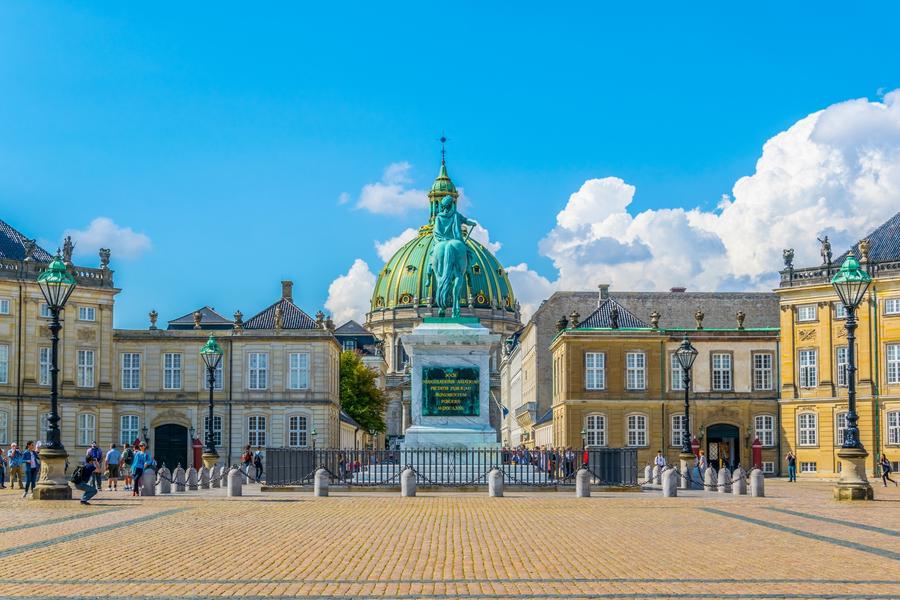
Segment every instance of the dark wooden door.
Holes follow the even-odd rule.
[[[160,467],[164,465],[171,471],[180,466],[187,469],[188,434],[187,429],[183,426],[175,424],[165,424],[155,428],[153,456]]]

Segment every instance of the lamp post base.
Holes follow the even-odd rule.
[[[39,453],[41,464],[40,474],[33,493],[33,498],[40,500],[72,500],[72,490],[65,472],[66,459],[68,455],[64,449],[41,449]]]
[[[841,473],[838,481],[833,489],[834,499],[841,501],[857,501],[874,500],[873,489],[866,478],[865,469],[865,464],[868,454],[864,448],[843,448],[837,452],[841,465]]]
[[[201,457],[203,464],[206,468],[211,470],[217,463],[219,461],[219,457],[218,453],[214,452],[207,452],[209,451],[203,453]]]
[[[679,455],[680,463],[680,468],[681,476],[678,485],[679,489],[690,489],[691,485],[690,476],[696,458],[693,453],[682,453]]]

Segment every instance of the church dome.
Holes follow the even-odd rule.
[[[417,237],[404,244],[384,266],[378,275],[371,303],[371,311],[377,311],[402,307],[431,307],[434,282],[427,289],[425,278],[428,268],[427,260],[433,243],[432,225],[437,205],[442,197],[449,195],[456,201],[458,194],[455,186],[447,173],[446,166],[442,159],[441,168],[429,194],[431,213],[430,223],[420,228]],[[493,254],[480,243],[470,237],[465,241],[471,254],[467,275],[467,288],[460,299],[460,306],[465,314],[466,309],[490,309],[508,311],[511,315],[516,313],[516,301],[506,271]]]

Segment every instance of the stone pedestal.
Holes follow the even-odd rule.
[[[187,471],[186,475],[187,481],[187,489],[191,491],[196,491],[198,488],[198,473],[194,467],[190,467]]]
[[[67,454],[64,449],[56,450],[42,448],[39,453],[41,464],[39,478],[33,493],[33,498],[43,500],[72,500],[72,490],[65,472],[65,465]]]
[[[653,484],[658,486],[662,484],[661,476],[662,470],[659,465],[654,465],[652,473],[652,478]]]
[[[200,489],[210,489],[210,476],[209,469],[204,465],[199,471],[198,476]]]
[[[652,466],[650,465],[646,465],[644,469],[644,475],[645,483],[652,483],[653,471]]]
[[[327,497],[329,494],[329,484],[330,482],[328,473],[325,469],[321,468],[314,473],[314,496],[319,497]]]
[[[840,460],[841,468],[839,479],[833,490],[834,498],[841,501],[870,500],[874,499],[873,489],[867,479],[865,472],[865,464],[868,454],[864,448],[842,448],[837,454]]]
[[[243,476],[239,470],[234,468],[229,471],[227,479],[227,497],[238,497],[242,495]]]
[[[219,459],[219,455],[216,453],[212,453],[204,452],[201,457],[204,466],[210,471],[215,466]]]
[[[400,478],[401,480],[401,497],[414,497],[416,494],[416,477],[415,472],[411,469],[405,469],[401,474]]]
[[[661,474],[662,482],[662,493],[663,497],[676,497],[678,488],[678,473],[673,468],[668,468]]]
[[[171,475],[168,469],[164,465],[160,470],[158,474],[159,476],[157,486],[157,494],[171,494]]]
[[[765,480],[763,472],[759,469],[754,469],[751,470],[749,477],[750,481],[750,495],[753,497],[764,497],[765,493],[764,489],[765,485],[764,482]]]
[[[718,473],[717,490],[720,493],[731,493],[731,473],[728,468],[723,466],[719,473]]]
[[[580,468],[577,472],[575,477],[576,485],[576,497],[581,498],[591,497],[591,474],[586,468]]]
[[[497,469],[492,469],[487,476],[489,497],[503,497],[504,491],[503,474]]]
[[[681,489],[690,489],[692,473],[692,471],[695,461],[695,457],[693,453],[679,454],[681,476],[677,486]]]
[[[732,491],[733,495],[747,495],[747,488],[746,475],[742,468],[739,465],[732,474],[733,483],[732,484]]]
[[[151,466],[144,469],[141,478],[141,485],[140,496],[155,496],[156,482],[156,472]]]
[[[711,466],[709,466],[704,473],[704,490],[707,492],[712,492],[716,490],[718,485],[717,476],[717,472],[715,468]]]
[[[218,465],[214,465],[211,470],[210,479],[210,483],[212,488],[217,488],[221,487],[222,472],[222,467]]]
[[[179,465],[175,470],[173,474],[173,478],[175,483],[175,490],[178,494],[186,491],[186,475],[184,469]]]

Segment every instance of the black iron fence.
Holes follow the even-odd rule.
[[[533,450],[469,449],[363,450],[266,448],[265,484],[276,486],[311,484],[317,469],[324,468],[329,474],[332,485],[363,486],[400,486],[400,473],[409,466],[416,474],[417,485],[457,487],[485,485],[488,472],[495,468],[502,471],[506,485],[543,486],[557,486],[574,485],[576,472],[583,466],[590,471],[593,484],[609,486],[637,486],[637,449],[625,448],[597,448],[585,450]]]

